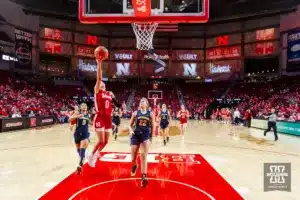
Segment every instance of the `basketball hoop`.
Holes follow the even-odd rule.
[[[144,22],[140,23],[138,22],[134,22],[136,23],[132,23],[132,25],[136,38],[136,48],[140,50],[146,50],[153,49],[153,39],[155,31],[158,26],[158,23],[152,22]]]

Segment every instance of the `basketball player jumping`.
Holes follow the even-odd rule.
[[[132,116],[130,121],[131,145],[131,151],[132,163],[131,176],[135,176],[137,168],[138,168],[137,162],[137,158],[140,146],[142,148],[141,159],[141,170],[142,176],[141,187],[145,188],[148,184],[147,175],[147,157],[149,149],[150,144],[149,139],[150,141],[150,135],[154,133],[155,123],[155,118],[153,114],[153,113],[148,110],[148,101],[145,97],[140,100],[140,109],[134,112]],[[134,130],[131,129],[135,126]]]
[[[94,147],[92,154],[89,158],[89,162],[88,162],[91,167],[95,167],[96,162],[101,150],[106,146],[109,140],[109,137],[112,131],[112,114],[113,102],[117,103],[119,107],[120,105],[116,102],[113,92],[106,91],[106,87],[102,79],[102,61],[107,58],[100,57],[98,50],[102,51],[101,53],[108,53],[106,47],[98,47],[95,51],[95,55],[97,63],[97,79],[96,84],[94,89],[95,101],[96,114],[94,118],[94,126],[98,141]]]
[[[80,112],[74,113],[70,118],[70,120],[78,122],[76,124],[76,128],[74,134],[74,139],[77,151],[80,157],[80,159],[79,163],[77,167],[77,172],[79,175],[82,171],[82,168],[85,157],[85,153],[89,143],[89,136],[90,134],[88,130],[89,124],[89,116],[87,112],[87,105],[84,103],[83,102],[80,106]]]
[[[188,119],[190,116],[188,111],[186,110],[184,105],[181,105],[181,110],[178,112],[177,117],[179,118],[180,122],[180,127],[182,139],[184,138],[184,133],[185,135],[187,125]]]
[[[162,109],[159,113],[158,116],[160,120],[160,129],[162,130],[162,134],[163,140],[164,145],[166,145],[167,142],[169,142],[169,125],[171,118],[170,112],[167,109],[166,104],[164,104],[162,105]]]

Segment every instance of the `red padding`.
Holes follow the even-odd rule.
[[[132,0],[133,10],[134,8],[134,13],[135,17],[140,18],[150,17],[151,15],[151,0]]]

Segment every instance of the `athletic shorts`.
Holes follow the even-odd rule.
[[[145,141],[149,139],[150,139],[150,132],[144,132],[134,131],[134,134],[131,136],[130,141],[131,145],[139,145]]]
[[[187,125],[187,120],[180,120],[180,125]]]
[[[168,128],[169,122],[162,122],[164,123],[160,123],[160,127],[161,129],[165,129]]]
[[[121,125],[120,124],[120,118],[114,118],[113,116],[112,122],[117,126]]]
[[[75,145],[76,144],[80,144],[81,141],[87,139],[89,139],[90,133],[88,132],[81,132],[75,131],[74,136]]]
[[[179,120],[181,125],[186,124],[187,124],[187,119],[181,119]]]
[[[112,132],[112,116],[104,115],[102,115],[96,114],[94,120],[94,125],[95,131],[100,132]]]

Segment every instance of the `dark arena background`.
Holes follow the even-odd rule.
[[[296,0],[151,0],[97,0],[0,0],[0,200],[7,200],[151,200],[268,200],[300,200],[300,9],[300,2]],[[95,129],[100,112],[94,95],[97,73],[101,69],[107,92],[112,90],[120,108],[112,112],[113,118],[120,118],[121,123],[117,128],[115,120],[109,139],[99,154],[93,152],[94,146],[98,144],[99,130]],[[142,164],[146,154],[142,148],[137,157],[138,168],[136,176],[131,176],[135,161],[132,155],[132,138],[137,136],[131,129],[140,127],[138,115],[144,115],[140,102],[143,96],[148,99],[150,120],[152,137],[141,144],[149,144],[148,168],[146,173]],[[142,50],[136,49],[137,39],[130,24],[142,19],[152,22],[156,19],[159,23],[151,43],[153,47]],[[105,46],[110,54],[98,67],[94,51],[99,46]],[[88,136],[80,141],[80,146],[73,145],[81,125],[89,128]],[[167,130],[162,127],[163,104],[166,104],[169,124]],[[143,13],[134,6],[153,5],[146,18],[139,18]],[[74,109],[78,105],[81,113],[85,113],[82,103],[87,104],[87,113],[80,115]],[[143,181],[146,176],[149,184],[143,188]],[[108,122],[112,126],[112,121],[108,115]],[[136,126],[130,124],[131,117]],[[91,164],[94,157],[95,167]]]

